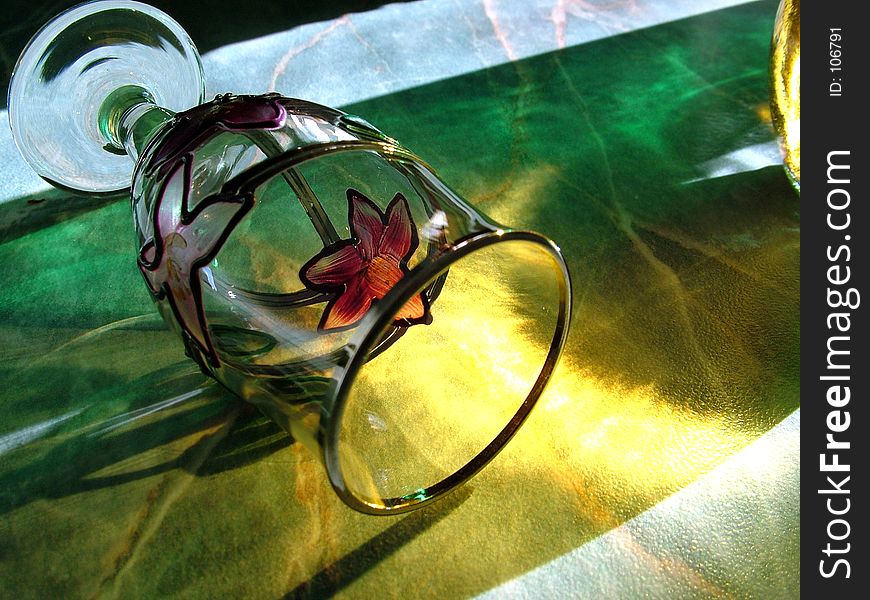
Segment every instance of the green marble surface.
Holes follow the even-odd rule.
[[[333,494],[320,462],[254,410],[199,374],[157,315],[135,265],[129,204],[122,199],[72,198],[57,190],[0,203],[0,583],[0,597],[355,597],[471,597],[518,577],[619,528],[719,466],[799,408],[799,215],[797,198],[778,165],[710,178],[704,166],[727,154],[774,139],[767,117],[767,50],[776,3],[761,1],[574,46],[341,107],[364,117],[423,156],[459,192],[501,222],[540,231],[560,243],[574,281],[574,319],[564,359],[526,427],[485,471],[449,498],[408,516],[379,518],[353,513]],[[726,506],[705,506],[727,536],[748,536],[758,545],[720,557],[730,568],[667,561],[668,548],[645,548],[640,560],[663,560],[662,571],[688,569],[690,583],[669,597],[796,597],[799,589],[797,484],[774,520],[767,512],[735,519]],[[550,592],[577,595],[556,573]]]

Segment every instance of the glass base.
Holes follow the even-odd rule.
[[[193,43],[180,25],[159,10],[142,3],[126,0],[105,0],[77,6],[60,15],[43,27],[30,41],[17,62],[9,87],[8,110],[13,135],[21,153],[39,175],[58,187],[89,193],[110,193],[129,188],[133,164],[130,158],[107,140],[100,127],[99,111],[104,99],[119,87],[133,85],[146,89],[158,106],[177,112],[203,103],[205,92],[201,61]]]

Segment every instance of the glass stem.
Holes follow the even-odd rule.
[[[174,117],[173,112],[158,106],[149,92],[140,86],[128,85],[117,89],[107,96],[100,108],[98,116],[100,130],[108,143],[105,147],[107,151],[119,154],[127,154],[135,162],[151,138],[163,125]]]
[[[282,177],[294,192],[325,246],[338,242],[340,238],[327,214],[323,208],[321,203],[302,174],[297,168],[291,167],[282,172]],[[246,134],[260,149],[268,157],[276,157],[283,153],[284,149],[269,135],[265,135],[260,131]]]

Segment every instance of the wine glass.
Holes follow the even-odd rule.
[[[128,0],[105,0],[76,6],[45,25],[22,52],[9,85],[9,123],[20,151],[37,173],[56,186],[92,194],[109,194],[130,188],[138,267],[161,315],[181,337],[187,353],[207,374],[266,413],[323,459],[332,487],[350,507],[371,514],[392,514],[416,508],[457,487],[490,461],[523,424],[551,376],[567,336],[571,302],[569,273],[558,248],[542,235],[501,226],[449,189],[420,158],[361,118],[306,101],[271,93],[257,96],[224,94],[205,103],[201,61],[192,42],[177,22],[151,6]]]

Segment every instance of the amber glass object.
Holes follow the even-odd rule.
[[[777,132],[784,158],[785,168],[795,188],[800,191],[800,0],[781,0],[777,14],[772,38],[770,64],[772,121]]]

